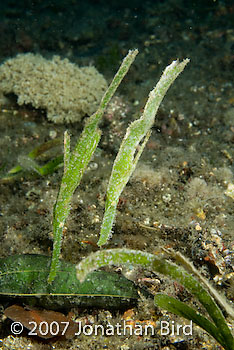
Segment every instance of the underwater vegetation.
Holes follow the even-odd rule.
[[[117,309],[122,309],[127,306],[134,305],[138,298],[137,290],[133,282],[118,274],[104,271],[96,271],[90,274],[84,283],[80,283],[76,276],[76,269],[74,264],[60,260],[60,267],[55,279],[52,283],[47,283],[47,280],[51,262],[50,257],[37,254],[26,254],[24,255],[15,255],[0,259],[1,283],[1,296],[11,297],[15,299],[18,297],[28,305],[35,303],[35,296],[40,296],[37,300],[37,305],[43,307],[53,310],[75,306],[78,307],[91,307],[95,305],[95,307],[104,308],[107,304],[110,308]]]
[[[79,184],[86,168],[99,142],[101,135],[98,125],[104,113],[105,108],[137,55],[138,50],[128,52],[113,80],[104,95],[97,111],[88,120],[73,152],[70,152],[70,138],[67,132],[64,136],[64,172],[54,211],[53,224],[54,246],[50,272],[48,282],[52,282],[56,275],[59,264],[59,258],[61,247],[61,242],[64,225],[69,214],[72,195]],[[176,60],[169,66],[165,70],[160,80],[156,86],[151,92],[143,113],[141,117],[130,125],[127,130],[115,160],[110,178],[106,196],[105,212],[100,233],[100,238],[97,244],[100,246],[105,245],[111,235],[111,231],[115,216],[116,209],[120,195],[134,170],[141,154],[150,136],[150,130],[153,124],[155,116],[160,104],[168,89],[175,79],[183,70],[189,60],[187,59],[180,63]]]
[[[61,302],[79,305],[97,305],[101,307],[110,305],[118,308],[138,299],[137,289],[131,282],[124,278],[111,279],[112,274],[102,271],[92,271],[106,265],[134,264],[169,277],[177,281],[193,294],[196,299],[203,305],[211,319],[209,319],[191,307],[169,296],[160,293],[156,294],[154,301],[157,306],[193,321],[217,340],[225,349],[230,350],[234,348],[234,339],[218,303],[232,318],[234,313],[229,305],[206,281],[189,261],[181,255],[161,249],[158,255],[150,254],[146,252],[126,249],[99,250],[80,262],[77,266],[60,261],[60,253],[64,226],[70,211],[71,200],[74,192],[79,184],[86,169],[99,142],[101,135],[99,124],[106,107],[137,55],[137,50],[131,50],[124,59],[119,69],[105,93],[96,112],[87,120],[82,133],[73,150],[70,150],[70,135],[65,131],[64,138],[64,171],[53,215],[53,252],[52,259],[40,256],[17,256],[0,260],[0,294],[7,296],[30,298],[36,295],[45,304],[45,299],[49,307],[57,307]],[[111,231],[115,218],[116,208],[121,194],[135,168],[149,138],[158,108],[168,89],[183,70],[190,60],[186,59],[181,62],[177,61],[172,62],[164,71],[158,83],[150,93],[141,117],[130,124],[121,144],[113,166],[106,194],[105,211],[100,232],[98,246],[103,247],[111,237]],[[176,264],[169,261],[171,257],[176,260]],[[182,264],[185,268],[179,267],[178,263]]]
[[[230,350],[234,348],[234,339],[230,330],[220,309],[217,304],[211,296],[208,291],[213,292],[216,299],[224,308],[227,313],[233,318],[234,316],[234,311],[229,305],[209,284],[199,273],[191,263],[182,255],[169,250],[164,250],[164,252],[174,257],[185,266],[185,269],[167,260],[161,251],[158,256],[144,252],[134,250],[118,248],[95,252],[82,261],[77,266],[77,276],[81,281],[85,280],[86,275],[92,271],[106,265],[133,264],[139,265],[158,273],[168,276],[177,281],[193,294],[205,308],[213,322],[210,321],[196,310],[176,299],[162,293],[157,293],[154,298],[154,303],[158,306],[185,318],[191,320],[205,330],[217,340],[225,349]],[[192,276],[192,273],[204,283],[206,288],[205,289],[198,280]]]

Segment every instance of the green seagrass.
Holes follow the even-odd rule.
[[[39,255],[27,254],[29,255],[16,255],[0,259],[0,298],[16,298],[28,304],[32,304],[41,306],[52,309],[62,309],[74,306],[78,307],[93,308],[91,307],[99,308],[121,309],[136,304],[138,297],[137,289],[134,284],[123,276],[113,272],[96,271],[89,274],[83,283],[79,282],[76,276],[76,267],[71,263],[60,261],[58,272],[53,282],[49,284],[47,281],[51,261],[50,257]]]

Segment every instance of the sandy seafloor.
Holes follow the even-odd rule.
[[[151,137],[141,157],[136,170],[121,196],[112,237],[107,247],[124,247],[143,250],[151,253],[162,247],[171,247],[187,256],[207,279],[233,303],[234,297],[234,242],[233,238],[234,180],[233,172],[234,108],[233,62],[234,58],[234,5],[232,1],[130,1],[33,1],[1,1],[0,16],[0,62],[19,53],[35,52],[48,58],[55,54],[68,58],[80,66],[92,64],[110,81],[129,49],[138,48],[139,54],[108,109],[101,127],[103,135],[101,141],[81,184],[73,196],[71,213],[67,222],[63,241],[62,258],[75,263],[97,249],[93,243],[97,242],[104,209],[105,192],[113,161],[128,124],[141,113],[148,94],[158,80],[163,69],[174,59],[190,58],[190,62],[183,73],[176,81],[163,101],[157,116]],[[28,171],[11,181],[2,181],[0,185],[0,256],[32,253],[50,255],[52,246],[52,213],[62,174],[62,168],[51,175],[41,177]],[[162,349],[167,350],[222,349],[213,339],[195,325],[192,336],[161,336],[159,330],[155,336],[80,336],[71,340],[57,339],[46,341],[25,335],[15,337],[11,334],[10,323],[4,319],[2,304],[0,329],[1,337],[0,346],[4,349],[118,349],[125,350]],[[1,103],[0,118],[0,165],[2,177],[35,147],[55,137],[61,137],[66,129],[70,131],[73,145],[82,130],[82,122],[64,125],[56,125],[47,120],[45,112],[26,106],[19,107],[12,98],[7,105]],[[153,293],[163,291],[177,297],[190,305],[197,305],[193,297],[176,283],[148,271],[137,270],[130,275],[138,283],[148,280],[146,287]],[[180,325],[188,322],[153,306],[151,302],[141,301],[133,311],[133,318],[157,323],[165,319]],[[109,319],[114,324],[123,318],[123,311],[115,313],[110,310],[73,310],[78,317],[104,323]],[[55,151],[62,154],[62,146]],[[234,323],[228,318],[230,326]]]

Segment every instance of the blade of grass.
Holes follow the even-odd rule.
[[[159,257],[145,252],[134,250],[117,248],[115,249],[104,250],[91,254],[85,259],[82,260],[77,266],[77,278],[82,281],[88,273],[105,265],[138,264],[153,271],[164,275],[176,280],[182,285],[198,299],[200,303],[204,306],[214,323],[214,325],[218,330],[220,336],[223,340],[225,345],[225,349],[230,350],[234,350],[234,338],[219,307],[211,296],[198,280],[197,280],[183,268],[167,260],[161,254]],[[207,323],[203,326],[206,327]]]
[[[223,346],[225,346],[225,342],[217,327],[205,317],[203,316],[195,310],[187,305],[187,304],[167,295],[159,293],[157,293],[154,298],[154,301],[156,305],[168,311],[177,315],[185,318],[189,320],[191,320],[206,331],[211,335]]]
[[[47,151],[61,144],[61,138],[56,138],[58,139],[51,140],[44,143],[36,147],[29,153],[25,156],[20,156],[23,157],[26,161],[26,165],[22,164],[16,166],[9,170],[7,174],[10,175],[15,175],[24,170],[27,168],[27,160],[28,158],[28,163],[31,159],[31,164],[30,169],[32,169],[36,172],[42,175],[45,175],[54,171],[52,166],[51,171],[47,172],[43,170],[43,166],[41,167],[35,163],[34,166],[32,160],[34,160]],[[56,159],[60,159],[62,164],[63,157],[64,156],[56,158]],[[44,166],[48,168],[49,170],[50,166],[50,165]],[[56,162],[58,161],[52,160],[52,162]],[[40,172],[39,168],[40,169],[42,170]]]

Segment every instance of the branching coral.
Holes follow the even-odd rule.
[[[41,108],[46,110],[48,119],[55,123],[72,122],[79,121],[85,114],[90,115],[95,112],[106,89],[107,85],[105,78],[92,66],[80,68],[66,59],[62,59],[58,56],[54,56],[50,61],[40,55],[36,55],[31,53],[26,54],[20,54],[13,58],[6,60],[0,67],[0,92],[5,94],[14,93],[18,98],[18,105],[29,104],[36,108]]]

